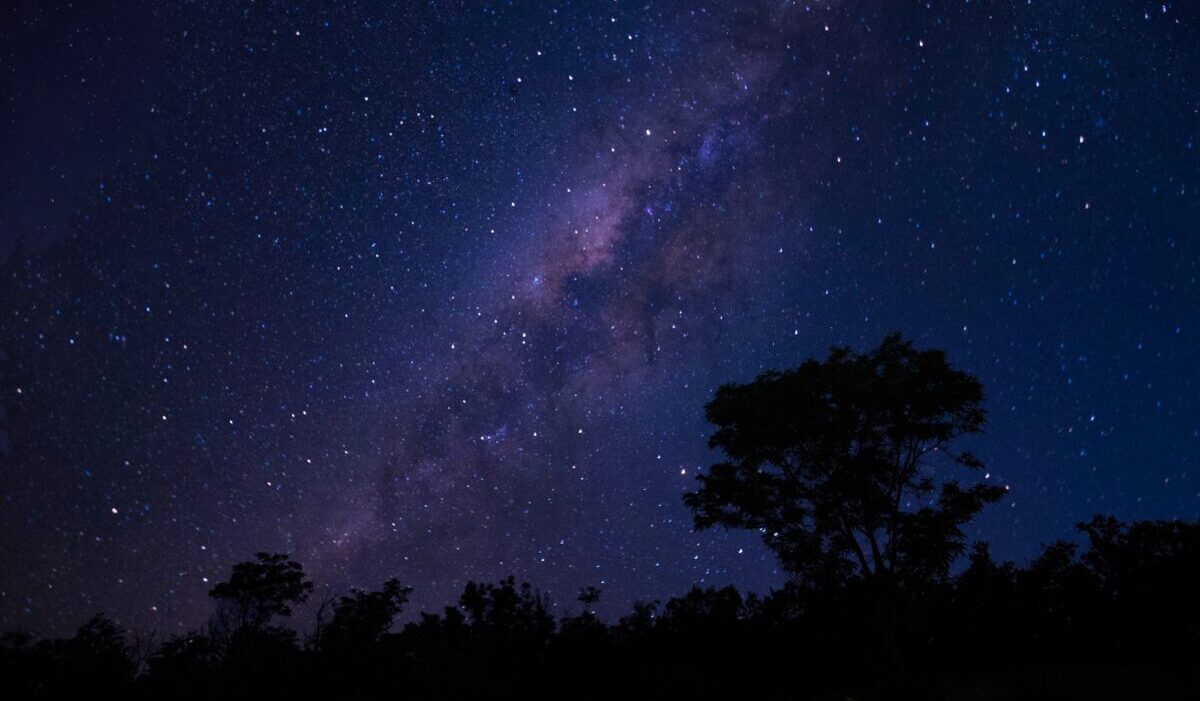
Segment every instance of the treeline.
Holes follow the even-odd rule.
[[[698,588],[666,602],[641,602],[617,622],[601,622],[592,611],[602,592],[590,587],[580,591],[578,611],[555,620],[547,597],[514,579],[467,585],[457,604],[394,629],[411,591],[400,580],[319,602],[316,621],[301,635],[288,621],[314,590],[300,566],[286,555],[261,553],[209,591],[216,607],[207,628],[151,645],[131,640],[110,620],[96,616],[71,639],[39,641],[9,633],[0,645],[0,677],[4,698],[380,698],[759,698],[868,699],[1195,698],[1200,681],[1200,522],[1122,522],[1100,515],[1078,526],[1086,546],[1055,542],[1025,567],[993,560],[984,544],[968,550],[964,528],[977,513],[1007,491],[962,444],[984,427],[983,392],[978,379],[951,366],[941,350],[920,350],[891,333],[865,354],[840,346],[791,370],[765,372],[748,384],[721,386],[704,409],[723,459],[697,475],[697,489],[683,495],[697,528],[753,529],[778,558],[792,583],[763,597],[730,589]]]
[[[604,623],[591,610],[602,592],[590,587],[580,592],[578,611],[555,620],[547,596],[511,578],[495,583],[469,583],[456,604],[396,628],[394,622],[412,590],[391,579],[377,591],[355,591],[321,603],[316,621],[301,634],[288,624],[294,605],[306,601],[313,589],[299,564],[282,555],[265,554],[236,566],[230,578],[211,589],[216,608],[206,630],[171,637],[152,649],[134,645],[126,632],[101,615],[89,621],[71,639],[34,641],[18,632],[5,634],[0,650],[4,698],[246,698],[483,698],[943,698],[953,693],[955,679],[986,678],[1003,670],[1152,669],[1129,683],[1184,697],[1196,689],[1200,641],[1200,522],[1121,522],[1100,516],[1079,526],[1087,543],[1081,548],[1066,542],[1052,543],[1026,567],[993,560],[985,544],[975,545],[962,572],[901,590],[899,632],[902,664],[896,667],[879,649],[871,597],[860,577],[829,586],[790,585],[764,596],[699,586],[670,601],[638,603],[619,621]],[[1070,684],[1106,683],[1104,674]]]

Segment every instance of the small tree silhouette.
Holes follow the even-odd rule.
[[[112,620],[98,613],[87,621],[66,644],[66,652],[74,672],[79,675],[75,683],[87,683],[98,689],[105,689],[110,692],[127,689],[133,682],[135,671],[125,633]]]
[[[581,589],[576,599],[583,605],[584,612],[594,614],[593,610],[595,605],[599,600],[602,591],[594,586],[590,585]]]
[[[459,600],[459,607],[464,614],[468,625],[475,634],[499,640],[545,641],[554,630],[554,620],[549,611],[550,602],[548,597],[534,590],[529,583],[524,582],[518,587],[511,575],[495,584],[468,581]]]
[[[271,554],[259,551],[256,555],[257,561],[245,561],[235,565],[229,581],[219,583],[208,593],[218,604],[217,621],[222,633],[228,636],[243,630],[260,631],[267,628],[276,616],[291,616],[293,605],[305,602],[313,588],[312,582],[306,580],[301,565],[284,554]]]
[[[388,580],[379,592],[352,591],[350,595],[341,597],[333,606],[333,615],[328,625],[322,629],[317,643],[320,648],[341,651],[365,648],[375,643],[390,630],[395,617],[407,602],[413,588],[402,586],[398,579],[393,578]]]
[[[141,683],[150,691],[149,696],[165,698],[187,695],[196,698],[207,697],[220,667],[221,658],[219,650],[212,639],[193,631],[168,638],[148,659],[146,672]]]

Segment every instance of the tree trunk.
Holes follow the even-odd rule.
[[[875,611],[876,645],[876,662],[882,670],[893,672],[902,672],[904,668],[904,657],[900,645],[900,617],[898,592],[893,579],[887,574],[875,578],[872,584],[871,596]]]

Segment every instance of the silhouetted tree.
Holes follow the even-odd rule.
[[[391,627],[395,617],[407,602],[413,588],[401,585],[398,579],[393,578],[388,580],[380,591],[368,592],[353,590],[350,595],[341,597],[333,606],[333,617],[327,625],[323,626],[317,643],[320,648],[328,650],[346,651],[365,648],[377,642]]]
[[[719,589],[694,586],[685,596],[671,598],[665,605],[659,624],[669,629],[685,632],[713,626],[726,629],[734,628],[743,616],[743,598],[736,588],[729,586]]]
[[[7,698],[82,698],[86,696],[118,698],[128,694],[133,687],[136,672],[124,632],[113,621],[102,615],[97,615],[86,621],[71,638],[33,642],[30,636],[22,634],[5,634],[0,642],[0,696]]]
[[[217,622],[222,633],[231,634],[243,630],[261,630],[267,628],[276,616],[290,616],[294,605],[305,602],[314,585],[305,578],[301,565],[284,554],[272,554],[261,552],[256,554],[256,561],[245,561],[235,565],[229,581],[219,583],[210,590],[209,594],[218,604]]]
[[[755,528],[793,576],[825,585],[856,575],[865,581],[887,637],[894,641],[897,609],[893,600],[898,587],[943,577],[964,547],[963,527],[983,506],[1000,498],[1004,489],[984,482],[965,487],[954,479],[935,480],[934,470],[943,463],[976,470],[983,465],[974,455],[955,447],[956,439],[983,430],[982,386],[972,375],[951,368],[941,350],[918,351],[898,334],[890,334],[873,352],[858,354],[845,347],[835,347],[824,361],[810,360],[790,371],[764,373],[747,385],[723,385],[706,407],[706,416],[717,428],[708,443],[728,457],[697,477],[701,487],[683,497],[698,527]]]
[[[217,602],[217,610],[209,631],[221,653],[221,684],[236,696],[286,695],[299,667],[300,654],[295,630],[274,623],[278,618],[291,616],[295,605],[305,602],[314,586],[306,579],[301,565],[285,555],[259,552],[254,560],[235,564],[229,580],[213,587],[208,594]]]
[[[112,620],[98,613],[85,623],[67,643],[68,655],[76,669],[96,687],[111,690],[124,688],[132,683],[135,671],[125,634]]]
[[[617,630],[622,637],[632,639],[645,636],[653,629],[657,619],[658,601],[634,601],[631,612],[618,621]]]
[[[1105,603],[1111,609],[1105,617],[1122,633],[1117,641],[1112,634],[1103,637],[1121,646],[1124,652],[1153,650],[1163,657],[1180,658],[1183,650],[1194,649],[1200,642],[1200,605],[1195,588],[1200,581],[1200,522],[1158,521],[1142,521],[1127,525],[1114,518],[1098,515],[1076,527],[1087,536],[1089,547],[1080,560],[1090,571]]]
[[[582,604],[585,611],[591,611],[599,600],[601,591],[594,586],[588,586],[581,589],[576,599]]]
[[[529,582],[523,582],[518,588],[511,576],[495,584],[468,582],[458,604],[465,614],[468,625],[477,633],[501,639],[517,639],[537,641],[547,639],[554,629],[554,618],[549,612],[549,599],[533,589]]]
[[[204,698],[209,696],[221,667],[221,651],[211,638],[194,632],[170,637],[148,659],[146,672],[142,681],[150,696],[161,698]]]
[[[594,610],[595,604],[599,601],[601,590],[593,586],[582,587],[576,598],[582,606],[579,616],[565,616],[561,622],[560,627],[562,632],[570,635],[585,636],[597,633],[603,633],[603,627],[596,615]]]

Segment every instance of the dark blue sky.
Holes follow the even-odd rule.
[[[698,582],[765,590],[782,582],[773,559],[750,533],[693,532],[680,495],[711,460],[702,408],[716,386],[796,364],[841,343],[865,350],[896,329],[982,379],[991,420],[973,447],[1010,496],[981,515],[973,531],[1003,556],[1023,560],[1097,511],[1128,519],[1200,516],[1200,351],[1200,241],[1200,19],[1188,6],[1117,3],[399,3],[319,7],[208,2],[154,10],[24,3],[4,11],[1,237],[4,254],[27,242],[4,268],[3,321],[8,452],[0,472],[0,627],[63,633],[101,609],[131,626],[172,630],[204,621],[209,586],[258,549],[291,552],[323,587],[375,586],[392,575],[413,586],[417,608],[452,602],[466,580],[517,574],[569,604],[581,585],[603,588],[601,612],[616,614],[636,599],[666,598]]]

